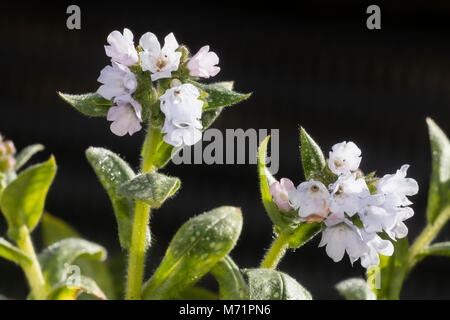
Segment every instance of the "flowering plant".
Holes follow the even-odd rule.
[[[311,294],[291,276],[276,269],[288,248],[298,248],[320,233],[322,237],[320,244],[333,261],[341,261],[346,252],[352,264],[358,260],[367,271],[367,282],[362,279],[349,279],[338,284],[337,288],[347,299],[399,299],[402,282],[418,261],[431,254],[450,255],[450,243],[430,244],[450,216],[449,189],[450,141],[432,120],[428,120],[432,149],[433,168],[427,216],[429,224],[410,248],[407,239],[407,222],[414,214],[409,198],[419,191],[417,181],[406,177],[408,165],[403,166],[393,174],[377,177],[375,173],[364,174],[359,168],[363,153],[352,141],[334,144],[327,160],[316,142],[301,128],[301,157],[306,181],[296,186],[287,178],[276,180],[266,167],[266,153],[269,137],[261,143],[258,153],[258,169],[261,197],[266,211],[273,223],[276,239],[258,268],[240,269],[229,255],[242,231],[242,213],[238,207],[222,206],[191,218],[176,232],[159,266],[149,279],[144,279],[144,264],[147,252],[151,245],[150,212],[158,209],[180,189],[181,180],[160,172],[178,151],[201,140],[202,134],[217,118],[224,108],[243,101],[251,96],[233,91],[233,82],[203,83],[199,79],[208,79],[220,73],[219,57],[205,45],[193,56],[185,45],[179,45],[173,33],[166,36],[162,46],[153,33],[148,32],[141,36],[136,47],[133,33],[127,28],[122,32],[114,31],[108,36],[105,51],[112,63],[101,70],[98,81],[101,85],[96,92],[78,95],[59,93],[62,99],[86,116],[107,118],[112,133],[118,136],[134,135],[145,128],[145,138],[140,154],[143,160],[137,173],[117,154],[104,148],[90,147],[85,151],[87,159],[109,197],[116,220],[120,245],[128,255],[126,275],[117,270],[124,257],[108,259],[106,250],[100,245],[83,239],[81,234],[63,221],[45,212],[45,199],[58,169],[53,155],[48,161],[21,170],[34,154],[43,150],[43,145],[31,145],[17,152],[12,141],[0,139],[0,209],[8,224],[8,240],[0,237],[0,256],[18,264],[23,270],[30,287],[29,299],[76,299],[80,297],[107,299],[234,299],[238,300],[293,299],[312,299]],[[219,284],[219,293],[210,292],[195,285],[206,273],[211,273]],[[44,250],[36,253],[30,234],[41,222]],[[122,289],[122,278],[126,278],[126,286]]]

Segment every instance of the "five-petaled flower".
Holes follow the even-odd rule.
[[[161,50],[161,46],[156,36],[150,32],[146,32],[140,39],[139,43],[143,51],[139,53],[141,60],[142,70],[151,72],[151,77],[152,81],[164,78],[171,78],[171,73],[178,69],[182,53],[176,51],[179,46],[173,33],[171,33],[165,37],[164,47]]]
[[[275,203],[281,210],[285,211],[289,211],[293,209],[289,202],[289,192],[294,191],[295,187],[291,180],[285,178],[281,178],[279,183],[277,180],[270,185],[270,193]]]
[[[111,107],[108,112],[107,119],[109,121],[113,121],[110,127],[112,132],[118,136],[123,136],[127,134],[132,135],[142,129],[141,125],[142,117],[141,115],[142,109],[141,105],[129,95],[122,95],[114,99],[116,106]]]
[[[133,33],[129,29],[125,28],[122,35],[119,31],[114,31],[109,34],[107,38],[107,42],[109,43],[109,46],[105,46],[106,55],[110,57],[112,61],[122,64],[126,66],[130,66],[134,65],[138,63],[138,54],[133,41]]]
[[[216,53],[209,51],[209,46],[204,46],[188,61],[187,67],[190,71],[189,75],[196,77],[208,78],[217,75],[220,71],[220,67],[216,66],[219,62],[219,59]]]
[[[115,97],[119,97],[124,95],[128,95],[134,93],[137,87],[137,80],[135,75],[128,67],[112,61],[112,66],[106,66],[101,72],[98,81],[102,84],[97,91],[100,95],[106,99],[111,100]]]

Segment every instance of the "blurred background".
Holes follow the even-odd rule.
[[[416,215],[407,222],[410,241],[416,237],[424,225],[431,163],[425,117],[431,116],[445,132],[450,133],[450,3],[443,1],[402,1],[376,2],[381,8],[381,30],[367,30],[366,25],[368,3],[357,1],[299,1],[296,7],[280,2],[256,6],[214,5],[210,2],[179,3],[165,1],[88,3],[59,1],[35,4],[2,5],[0,21],[1,61],[0,94],[0,132],[15,142],[18,150],[32,143],[43,143],[47,149],[33,160],[42,161],[53,153],[60,168],[47,200],[47,210],[71,224],[88,239],[104,245],[112,256],[120,252],[116,225],[109,199],[85,159],[84,152],[88,146],[102,146],[118,153],[138,169],[143,131],[131,137],[117,137],[112,134],[106,119],[90,119],[80,114],[58,98],[56,91],[82,93],[95,91],[99,85],[96,81],[101,69],[110,62],[103,49],[109,32],[127,27],[133,31],[136,43],[143,32],[152,31],[161,39],[172,31],[179,42],[188,45],[194,53],[206,43],[219,55],[221,71],[214,81],[235,80],[235,90],[254,93],[250,100],[226,110],[213,126],[223,131],[227,128],[280,128],[280,168],[277,178],[288,177],[298,184],[304,180],[299,153],[299,125],[304,126],[327,154],[333,143],[352,139],[363,151],[362,169],[367,172],[376,170],[379,175],[394,173],[404,162],[411,165],[408,174],[420,184],[420,193],[412,199]],[[172,236],[188,218],[221,205],[241,206],[244,216],[244,228],[239,241],[231,255],[241,268],[258,266],[272,239],[272,227],[260,201],[256,165],[168,165],[163,171],[182,179],[182,188],[174,199],[152,214],[153,245],[149,253],[147,264],[148,274],[157,267]],[[359,262],[352,267],[346,257],[339,263],[334,263],[318,245],[320,236],[301,248],[288,254],[279,267],[309,289],[316,299],[339,299],[334,285],[344,278],[365,276]],[[434,257],[421,262],[406,281],[402,295],[406,299],[450,299],[450,259]],[[27,287],[21,270],[5,260],[0,260],[0,292],[12,298],[26,297]],[[81,7],[81,30],[68,30],[66,9],[72,3]],[[439,236],[440,240],[450,240],[450,228],[446,227]],[[6,236],[6,222],[0,218],[0,235]],[[40,235],[38,229],[33,235],[40,250]],[[206,286],[215,287],[214,281],[206,279]]]

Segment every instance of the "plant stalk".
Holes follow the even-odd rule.
[[[29,231],[27,226],[22,226],[19,231],[19,238],[17,242],[18,247],[23,251],[28,254],[31,259],[31,263],[21,263],[21,266],[25,274],[31,289],[32,294],[36,300],[45,300],[47,295],[45,282],[38,259],[36,255]]]
[[[434,222],[427,225],[411,247],[408,253],[408,261],[407,274],[421,259],[420,254],[434,239],[442,228],[450,218],[450,206],[448,206],[443,209]]]
[[[285,255],[287,248],[288,250],[290,233],[286,232],[281,232],[278,236],[273,242],[271,247],[267,253],[260,267],[262,268],[275,269],[284,255]]]
[[[141,295],[144,271],[145,254],[147,247],[147,237],[146,232],[149,221],[150,213],[150,206],[141,201],[136,201],[132,234],[129,256],[128,271],[126,295],[126,300],[141,300]],[[142,165],[142,173],[147,173],[155,170],[153,163],[160,140],[161,134],[159,129],[155,128],[150,125],[143,147],[142,154],[143,158]]]

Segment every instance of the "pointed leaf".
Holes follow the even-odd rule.
[[[171,242],[163,260],[151,279],[144,285],[143,295],[144,299],[166,299],[174,296],[186,288],[193,285],[197,281],[204,275],[233,248],[239,236],[242,226],[242,215],[240,209],[233,207],[221,207],[202,214],[189,220],[178,231]]]
[[[95,296],[105,301],[106,297],[102,291],[98,286],[95,281],[90,278],[84,276],[80,276],[80,280],[78,284],[69,285],[62,283],[56,286],[52,289],[47,297],[48,300],[76,300],[80,293],[84,292]]]
[[[0,237],[0,257],[7,259],[16,263],[26,265],[31,263],[31,258],[24,252],[10,243],[6,240]]]
[[[109,110],[110,106],[112,106],[112,102],[105,99],[97,93],[91,93],[75,95],[58,92],[58,94],[61,98],[83,114],[94,117],[106,117]]]
[[[311,294],[293,278],[286,274],[272,269],[250,269],[246,271],[248,277],[249,293],[249,300],[312,300]]]
[[[427,247],[421,252],[419,254],[420,257],[423,258],[429,255],[442,256],[450,256],[450,240],[446,242],[436,243],[431,245]]]
[[[248,297],[248,287],[238,267],[231,258],[227,255],[220,261],[211,269],[211,273],[216,279],[219,284],[220,292],[220,300],[246,300]]]
[[[300,223],[292,232],[289,238],[289,246],[292,248],[298,248],[303,245],[317,235],[323,228],[323,224],[319,223]]]
[[[160,208],[163,203],[177,191],[180,186],[180,179],[173,177],[171,177],[155,172],[143,174],[137,176],[131,180],[126,182],[118,187],[118,192],[124,196],[129,197],[145,202],[152,208]]]
[[[120,243],[123,248],[129,248],[130,245],[135,205],[135,201],[118,193],[117,188],[124,183],[134,178],[135,174],[128,164],[117,155],[107,149],[90,147],[86,152],[86,156],[101,183],[104,187],[108,194],[112,204],[118,225]],[[149,230],[147,230],[148,235],[150,235]]]
[[[114,284],[111,273],[105,263],[106,262],[83,258],[79,258],[73,262],[73,264],[79,266],[82,274],[96,280],[95,281],[109,299],[114,299],[116,296]],[[44,213],[41,224],[44,245],[47,247],[61,240],[69,238],[83,238],[77,231],[64,221],[47,213]]]
[[[53,244],[42,252],[39,256],[39,261],[45,278],[50,287],[57,285],[66,281],[67,273],[67,269],[73,264],[75,260],[81,257],[103,261],[106,259],[107,254],[105,249],[100,245],[78,238],[68,238],[70,239],[65,239]]]
[[[3,190],[0,201],[0,205],[3,213],[7,219],[9,228],[8,233],[11,238],[17,239],[18,235],[18,229],[23,225],[27,226],[29,230],[33,230],[39,221],[43,212],[46,196],[52,182],[56,173],[56,165],[55,160],[52,156],[47,162],[30,167],[25,170]]]
[[[376,300],[376,296],[367,283],[364,279],[356,278],[352,278],[339,282],[336,286],[336,288],[343,297],[347,300]]]
[[[16,158],[16,164],[14,168],[17,171],[30,160],[33,155],[43,150],[44,146],[40,144],[35,144],[26,147],[17,154],[15,158]]]
[[[205,111],[228,106],[238,103],[250,97],[252,93],[246,94],[239,93],[232,90],[233,86],[233,82],[221,82],[210,84],[203,84],[193,81],[189,81],[207,94],[206,100],[207,104],[203,109]]]
[[[436,124],[432,119],[427,118],[427,122],[429,130],[431,144],[432,158],[432,171],[429,192],[427,216],[429,222],[433,223],[446,206],[450,205],[450,142],[448,138],[445,134]]]
[[[310,179],[312,175],[321,173],[326,167],[326,162],[323,153],[320,148],[317,144],[302,127],[301,129],[301,154],[302,162],[306,180]]]
[[[289,227],[295,223],[295,216],[290,216],[286,213],[282,212],[274,202],[270,193],[270,184],[275,183],[275,179],[271,174],[265,165],[266,160],[267,146],[270,136],[267,136],[261,144],[258,151],[258,170],[260,186],[260,191],[263,204],[266,211],[273,224],[283,229]]]

